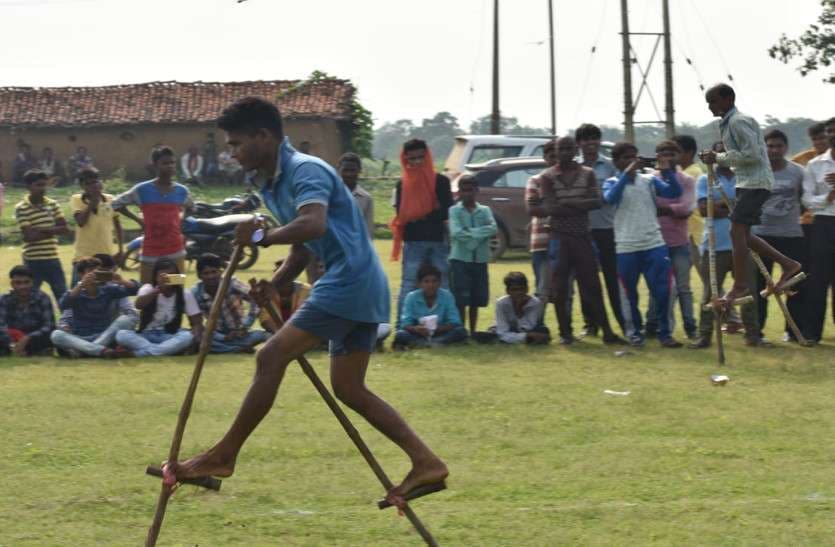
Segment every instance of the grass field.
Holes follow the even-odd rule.
[[[464,346],[439,350],[373,354],[368,376],[370,387],[392,402],[446,460],[451,470],[449,489],[412,505],[443,546],[648,545],[827,545],[835,538],[834,430],[833,326],[822,345],[810,350],[784,345],[768,350],[744,348],[740,336],[726,338],[729,366],[718,369],[714,351],[662,350],[653,342],[623,358],[593,339],[569,347]],[[143,474],[145,465],[165,459],[194,357],[118,360],[0,359],[0,446],[0,546],[88,545],[141,545],[153,515],[160,482]],[[276,406],[246,445],[235,473],[217,494],[183,486],[169,505],[159,545],[242,546],[291,545],[421,545],[406,519],[375,509],[383,491],[301,371],[295,366],[288,372]],[[226,430],[248,385],[253,367],[252,356],[209,357],[183,444],[184,457],[209,446]],[[397,449],[349,411],[363,435],[394,481],[406,474],[408,463]],[[490,265],[492,297],[500,294],[501,276],[512,269],[530,270],[524,256]],[[0,289],[6,291],[5,269],[19,258],[18,248],[3,248]],[[269,249],[251,273],[262,275],[282,250]],[[721,370],[732,378],[727,388],[712,387],[707,377]],[[321,375],[328,374],[326,355],[312,352],[310,359]],[[769,339],[780,340],[774,309],[768,331]],[[395,293],[398,266],[385,261]],[[483,311],[479,327],[487,328],[492,310]],[[381,256],[388,257],[389,242],[377,242]],[[605,395],[603,390],[630,391],[628,396]]]

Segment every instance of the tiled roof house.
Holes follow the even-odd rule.
[[[260,96],[277,102],[285,120],[285,131],[296,145],[306,142],[311,152],[333,162],[347,147],[351,137],[352,102],[355,92],[354,86],[346,80],[326,79],[312,82],[289,80],[234,82],[162,82],[94,87],[62,87],[48,88],[10,87],[0,88],[0,180],[9,177],[12,161],[20,143],[29,144],[36,158],[44,147],[51,146],[59,159],[66,159],[79,146],[85,146],[93,157],[97,166],[105,172],[124,167],[132,177],[143,178],[150,148],[161,143],[172,145],[179,153],[193,144],[203,148],[210,139],[216,140],[218,150],[222,148],[222,132],[215,127],[215,121],[223,108],[235,100],[247,96]]]

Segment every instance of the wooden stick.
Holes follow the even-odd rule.
[[[747,295],[736,299],[726,304],[733,306],[741,306],[753,303],[755,298],[751,295]],[[704,311],[708,311],[714,308],[714,303],[708,303],[703,306]]]
[[[177,424],[169,452],[168,461],[177,461],[185,428],[188,420],[199,380],[206,357],[210,349],[213,335],[224,299],[221,296],[226,294],[233,274],[242,256],[243,246],[235,245],[230,261],[225,270],[209,313],[206,326],[204,330],[193,374],[180,410]],[[146,538],[145,547],[154,547],[160,532],[168,501],[173,491],[171,486],[166,485],[163,481],[153,521]]]
[[[318,376],[314,369],[304,356],[299,356],[297,360],[305,374],[309,379],[355,445],[386,491],[389,492],[394,486],[350,420],[338,404],[336,400]],[[413,526],[428,545],[434,547],[438,544],[431,534],[407,503],[403,511]],[[268,313],[273,321],[279,328],[283,326],[283,322],[273,302],[269,301],[264,308]]]
[[[715,182],[714,168],[712,164],[707,164],[708,170],[707,209],[709,270],[711,301],[714,318],[718,356],[718,361],[720,365],[725,365],[725,357],[722,333],[722,321],[723,315],[717,301],[720,297],[718,293],[718,281],[716,269],[716,238],[714,220],[714,203],[713,194]]]

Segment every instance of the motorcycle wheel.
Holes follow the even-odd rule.
[[[248,245],[243,248],[242,258],[238,265],[238,269],[242,270],[246,270],[253,266],[257,262],[259,255],[259,250],[257,246],[253,245]]]
[[[279,227],[278,223],[272,216],[268,215],[263,215],[265,227],[269,230]]]
[[[122,266],[122,269],[126,271],[136,271],[140,269],[140,260],[139,258],[140,248],[130,250],[125,254]]]

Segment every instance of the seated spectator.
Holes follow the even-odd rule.
[[[228,145],[226,147],[218,156],[217,162],[219,171],[224,183],[229,184],[239,184],[243,178],[243,168],[232,153],[232,147]]]
[[[60,161],[55,158],[51,147],[44,147],[41,158],[38,162],[37,167],[48,175],[51,186],[62,186],[65,181],[63,166]]]
[[[543,324],[544,308],[544,303],[536,297],[528,294],[528,280],[522,272],[510,272],[505,276],[504,281],[507,294],[496,301],[495,315],[496,321],[495,334],[501,342],[512,344],[548,344],[551,339],[549,329]]]
[[[467,332],[462,323],[451,292],[440,287],[442,272],[432,264],[426,263],[419,268],[417,276],[419,288],[409,293],[404,302],[402,315],[400,319],[401,329],[396,331],[393,349],[404,349],[408,347],[429,347],[445,345],[466,340]]]
[[[205,163],[203,174],[204,178],[210,181],[214,181],[217,179],[218,169],[218,158],[217,147],[214,135],[214,133],[210,132],[207,135],[207,139],[202,148],[202,153]]]
[[[123,285],[111,282],[112,272],[102,269],[100,260],[91,256],[79,259],[75,265],[80,282],[64,295],[59,304],[62,310],[72,311],[71,315],[62,316],[61,328],[52,332],[51,340],[55,347],[73,357],[84,355],[95,357],[121,357],[127,353],[122,349],[116,350],[109,347],[113,342],[118,331],[125,329],[133,329],[138,321],[138,314],[132,306],[128,313],[120,315],[119,302],[128,297],[131,292]]]
[[[476,331],[479,307],[487,307],[489,296],[489,280],[487,263],[490,257],[489,241],[497,232],[497,226],[490,208],[477,202],[478,182],[473,175],[464,175],[459,180],[458,186],[460,202],[449,208],[449,234],[451,245],[449,265],[450,288],[454,296],[460,317],[464,320],[465,310],[469,308],[469,325],[471,333]]]
[[[115,255],[115,261],[120,262],[123,254],[122,229],[119,216],[113,208],[114,196],[103,192],[104,188],[98,170],[92,166],[81,170],[78,176],[78,181],[82,189],[81,193],[73,194],[70,199],[70,205],[77,227],[75,231],[74,258],[74,263],[82,257],[94,256],[100,254]],[[72,287],[78,282],[77,271],[74,267],[71,283]],[[114,247],[114,234],[118,246]]]
[[[26,266],[20,265],[12,268],[9,273],[11,289],[8,293],[0,296],[0,356],[12,353],[16,356],[33,355],[51,352],[50,332],[55,329],[54,312],[50,298],[43,292],[34,287],[34,273]]]
[[[190,183],[198,186],[202,186],[202,181],[204,162],[204,157],[200,154],[197,145],[191,145],[188,149],[187,153],[182,156],[180,160],[180,165],[184,183]]]
[[[293,281],[277,287],[272,299],[276,309],[282,322],[286,323],[295,312],[303,303],[309,295],[311,288],[308,284],[296,281]],[[278,332],[280,328],[272,319],[266,309],[262,309],[259,316],[259,320],[263,328],[270,333]],[[284,260],[280,259],[275,264],[275,271],[283,264]]]
[[[211,353],[252,353],[255,346],[265,341],[270,336],[264,330],[249,330],[258,316],[259,308],[249,295],[249,286],[233,277],[223,299],[222,306],[212,336]],[[191,290],[194,297],[205,318],[207,318],[218,290],[224,266],[223,262],[217,255],[206,253],[198,258],[196,268],[200,280]],[[248,312],[244,314],[244,305],[248,306]]]
[[[140,311],[140,321],[137,333],[132,330],[120,330],[116,336],[117,343],[130,351],[135,357],[173,355],[180,354],[192,346],[195,340],[199,340],[202,335],[202,313],[191,291],[185,291],[181,280],[175,276],[181,273],[172,259],[162,258],[155,263],[152,274],[153,282],[144,285],[140,288],[135,304]],[[181,328],[183,314],[187,315],[192,329],[191,331]]]
[[[18,151],[15,157],[12,167],[12,182],[18,184],[24,183],[24,176],[27,171],[36,168],[37,162],[31,152],[31,146],[22,141],[18,141]]]
[[[68,172],[70,183],[74,183],[77,179],[78,175],[82,169],[89,167],[94,167],[93,158],[88,153],[86,147],[82,146],[77,146],[76,153],[69,157],[67,164]]]

